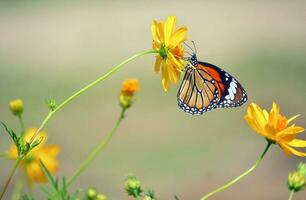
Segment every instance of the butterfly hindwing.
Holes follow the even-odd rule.
[[[204,70],[205,69],[209,72],[216,82],[215,84],[218,89],[218,93],[219,99],[217,104],[217,108],[230,107],[235,107],[240,106],[247,101],[247,95],[245,91],[239,82],[231,75],[222,69],[212,64],[203,62],[199,62],[197,67],[203,66]]]

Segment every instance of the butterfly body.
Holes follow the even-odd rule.
[[[212,64],[198,61],[195,54],[188,60],[190,62],[186,67],[185,71],[185,75],[181,85],[177,96],[178,102],[179,107],[184,111],[191,114],[202,114],[213,109],[218,108],[224,108],[235,107],[240,106],[247,101],[247,95],[245,91],[239,82],[232,76],[226,72],[222,69]]]

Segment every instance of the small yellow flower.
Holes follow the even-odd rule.
[[[127,79],[127,80],[123,82],[120,94],[119,95],[119,102],[122,108],[126,109],[127,108],[131,107],[132,103],[133,103],[133,99],[134,93],[138,91],[140,89],[140,85],[138,80],[136,79]]]
[[[9,102],[9,107],[13,114],[17,116],[19,116],[23,113],[24,107],[23,101],[20,99],[16,99]]]
[[[140,85],[138,80],[136,79],[129,79],[127,80],[122,83],[122,87],[121,89],[122,93],[126,93],[124,94],[129,95],[131,96],[140,89]]]
[[[159,51],[159,53],[156,57],[155,68],[155,72],[162,72],[162,84],[165,91],[168,91],[169,87],[169,81],[175,84],[177,83],[180,77],[181,72],[185,66],[185,61],[183,58],[184,54],[184,50],[182,44],[186,39],[187,27],[182,27],[176,30],[175,31],[176,20],[176,16],[169,16],[165,23],[161,22],[158,22],[154,20],[151,26],[151,29],[153,37],[153,49]]]
[[[280,109],[278,105],[274,102],[273,103],[272,108],[269,114],[266,110],[260,108],[259,106],[252,102],[247,109],[247,113],[245,119],[251,128],[256,132],[262,135],[267,138],[267,140],[278,144],[283,150],[283,151],[289,155],[293,154],[302,157],[306,156],[306,152],[302,152],[293,148],[301,148],[306,147],[306,140],[296,139],[297,134],[302,132],[305,130],[303,127],[297,126],[293,124],[289,126],[290,123],[300,115],[297,115],[289,119],[284,116],[280,114]]]
[[[40,165],[40,161],[45,165],[48,170],[52,173],[56,172],[58,168],[58,162],[56,158],[59,152],[59,147],[56,145],[45,145],[47,138],[47,132],[39,132],[35,139],[43,138],[40,144],[33,149],[25,156],[21,162],[21,167],[26,173],[29,178],[29,181],[39,183],[47,181],[47,178],[42,170]],[[18,155],[17,149],[15,145],[16,144],[12,144],[8,152],[7,153],[7,157],[11,159],[17,159]],[[29,142],[31,138],[37,130],[36,128],[31,128],[25,131],[24,138],[24,142]]]

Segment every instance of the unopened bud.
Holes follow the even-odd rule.
[[[22,112],[23,114],[24,106],[23,101],[20,99],[16,99],[9,102],[9,107],[13,114],[17,116],[21,116]]]
[[[95,200],[95,199],[97,195],[97,191],[93,188],[91,188],[87,190],[87,196],[88,200]]]
[[[95,199],[96,200],[107,200],[107,198],[103,193],[102,195],[101,193],[97,195]]]
[[[301,173],[298,171],[297,171],[290,173],[288,176],[288,185],[289,189],[294,191],[296,192],[302,189],[305,185],[305,176]]]
[[[57,105],[54,99],[49,99],[47,103],[48,103],[48,106],[51,111],[54,111],[56,109]]]
[[[139,197],[142,191],[141,186],[141,182],[138,180],[137,180],[135,176],[134,176],[131,175],[127,177],[125,181],[125,189],[127,193],[131,196],[135,197]]]

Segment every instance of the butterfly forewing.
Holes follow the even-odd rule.
[[[232,76],[223,70],[216,66],[211,64],[202,62],[198,62],[196,66],[193,67],[189,66],[186,67],[186,72],[179,90],[177,98],[178,98],[178,104],[185,112],[193,114],[202,114],[210,110],[215,108],[232,107],[236,107],[241,105],[247,101],[247,96],[245,91],[242,87],[240,83]]]

